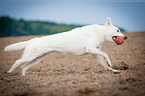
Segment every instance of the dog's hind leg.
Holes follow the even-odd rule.
[[[34,67],[32,66],[36,65],[42,61],[47,55],[48,54],[45,54],[29,62],[22,66],[22,76],[25,76],[26,71],[31,67]]]
[[[20,59],[15,61],[15,62],[12,66],[9,71],[6,72],[9,73],[13,72],[15,68],[19,66],[19,65],[25,63],[26,62],[28,61],[26,61],[22,58]]]
[[[8,73],[12,73],[13,72],[15,68],[24,63],[29,62],[37,58],[35,57],[37,56],[32,57],[34,56],[30,54],[25,56],[23,55],[22,54],[22,58],[18,60],[16,60],[14,64],[12,66],[9,71],[6,72]]]

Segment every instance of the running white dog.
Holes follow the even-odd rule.
[[[25,76],[25,72],[31,67],[38,64],[41,61],[50,53],[53,52],[58,52],[76,55],[83,55],[89,53],[94,55],[94,56],[103,67],[114,72],[119,72],[119,71],[112,68],[111,67],[112,65],[110,60],[108,56],[105,52],[101,51],[101,47],[103,42],[106,41],[113,41],[113,38],[114,40],[116,36],[120,36],[125,39],[127,39],[127,37],[121,33],[119,29],[116,27],[112,25],[111,20],[112,19],[108,18],[107,23],[106,22],[105,26],[99,25],[91,25],[80,27],[81,28],[76,28],[67,32],[65,32],[49,36],[44,36],[39,38],[35,38],[27,41],[19,42],[8,46],[3,50],[6,51],[13,51],[17,50],[24,49],[24,51],[22,56],[23,57],[18,60],[17,59],[11,68],[8,72],[9,73],[13,72],[14,69],[18,66],[24,63],[25,63],[22,67],[22,75]]]

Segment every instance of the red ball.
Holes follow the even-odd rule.
[[[123,43],[124,41],[124,39],[122,37],[118,36],[115,38],[116,43],[119,45]]]

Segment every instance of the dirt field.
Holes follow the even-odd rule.
[[[107,71],[94,59],[92,55],[89,54],[81,56],[76,56],[68,55],[57,53],[52,53],[47,56],[40,64],[28,70],[26,76],[24,77],[21,76],[21,67],[19,67],[11,74],[7,74],[6,71],[11,67],[15,60],[19,59],[21,57],[22,51],[8,52],[3,52],[4,47],[8,45],[16,42],[31,39],[37,36],[16,37],[12,37],[0,38],[0,96],[145,96],[145,32],[134,32],[132,33],[125,33],[129,38],[121,45],[117,45],[113,42],[108,42],[104,43],[102,48],[109,56],[112,61],[112,63],[117,69],[117,67],[121,70],[121,74],[115,74],[109,71]]]

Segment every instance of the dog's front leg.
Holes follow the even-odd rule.
[[[102,56],[95,54],[92,55],[96,58],[96,59],[104,68],[108,70],[112,70],[112,68],[108,66],[106,61]]]
[[[89,48],[88,47],[87,52],[93,54],[96,58],[105,68],[114,72],[115,73],[119,73],[120,71],[114,69],[108,66],[107,63],[108,61],[108,64],[112,66],[111,62],[108,55],[103,51],[99,50],[101,49],[93,48]],[[107,62],[106,63],[106,61],[107,61]]]
[[[100,50],[101,49],[93,48],[87,48],[87,53],[90,53],[96,55],[102,56],[104,59],[105,57],[105,59],[110,67],[111,65],[112,67],[111,60],[109,58],[109,57],[105,52]]]

